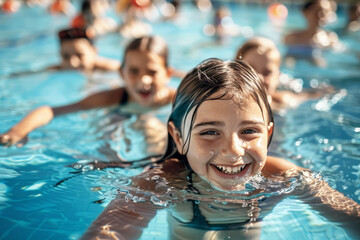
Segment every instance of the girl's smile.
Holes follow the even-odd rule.
[[[167,89],[166,84],[168,83],[170,76],[168,69],[165,65],[165,60],[160,56],[155,53],[148,51],[132,50],[127,53],[125,57],[126,61],[125,65],[122,70],[121,74],[127,86],[128,91],[130,96],[130,100],[137,102],[144,106],[155,105],[162,99],[158,99],[158,93],[162,92]]]
[[[202,103],[198,109],[191,130],[189,143],[184,147],[190,127],[190,120],[193,114],[189,114],[184,123],[181,140],[176,141],[178,149],[187,149],[186,155],[190,166],[196,173],[209,182],[218,187],[224,190],[231,190],[233,186],[243,182],[249,177],[253,176],[262,169],[266,160],[268,139],[272,129],[272,125],[268,125],[268,120],[265,114],[261,110],[258,104],[251,99],[246,100],[241,102],[241,106],[236,99],[230,99],[224,100],[221,99],[217,100],[208,100]]]

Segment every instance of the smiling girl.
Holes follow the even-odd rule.
[[[261,232],[261,220],[283,199],[289,196],[297,196],[304,202],[310,205],[330,220],[338,222],[353,235],[359,234],[360,205],[328,186],[325,182],[314,177],[310,172],[282,159],[267,156],[267,148],[270,144],[274,126],[273,117],[263,84],[252,68],[242,61],[224,61],[217,59],[210,59],[203,62],[186,75],[178,88],[168,123],[168,145],[165,153],[157,165],[132,178],[130,186],[121,186],[120,193],[107,207],[93,223],[81,239],[138,239],[147,225],[158,209],[168,206],[169,239],[259,239]]]
[[[125,49],[123,62],[120,70],[120,74],[126,86],[93,94],[78,102],[68,105],[57,107],[43,106],[36,109],[28,114],[18,123],[5,133],[0,134],[0,144],[9,145],[17,143],[25,139],[28,134],[35,129],[48,123],[55,117],[59,115],[84,110],[102,107],[121,105],[125,105],[129,103],[145,107],[145,109],[155,109],[170,103],[175,93],[175,90],[167,86],[173,71],[168,64],[168,50],[166,42],[161,37],[144,37],[133,40]]]

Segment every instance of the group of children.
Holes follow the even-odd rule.
[[[172,103],[172,110],[169,116],[166,129],[168,134],[166,149],[160,158],[153,159],[154,165],[139,175],[132,178],[132,186],[140,191],[132,193],[146,200],[138,202],[127,201],[121,192],[95,221],[84,235],[82,239],[95,239],[104,237],[112,239],[137,239],[143,230],[159,208],[149,200],[150,196],[141,191],[152,191],[151,196],[165,194],[159,186],[159,177],[178,198],[187,201],[174,201],[169,220],[171,231],[179,238],[222,237],[220,236],[259,238],[261,219],[266,216],[277,203],[287,196],[296,195],[331,221],[341,223],[351,236],[359,236],[360,210],[359,204],[331,188],[323,181],[313,176],[309,171],[283,159],[267,156],[267,150],[273,136],[274,124],[273,113],[282,109],[295,107],[309,99],[317,98],[335,90],[331,88],[296,93],[286,90],[278,90],[281,60],[281,55],[275,44],[269,39],[257,37],[248,40],[238,50],[234,60],[207,59],[184,75],[178,74],[183,78],[178,88],[174,89],[168,86],[168,82],[175,72],[168,62],[168,46],[162,38],[157,36],[145,36],[134,39],[127,45],[121,62],[98,57],[87,30],[75,28],[59,32],[62,60],[61,64],[49,69],[75,69],[90,72],[95,70],[118,71],[125,85],[105,91],[93,94],[78,102],[60,107],[43,106],[32,111],[6,132],[0,135],[0,143],[4,145],[21,144],[31,131],[50,122],[54,117],[63,114],[100,107],[134,104],[150,111]],[[283,194],[248,201],[236,200],[225,206],[214,203],[209,195],[209,189],[215,192],[242,192],[249,181],[253,181],[257,176],[274,181],[280,182],[289,177],[300,178],[303,185]],[[288,44],[300,47],[304,45],[312,47],[312,40],[327,47],[333,43],[332,35],[310,27],[304,31],[288,35],[285,40]],[[313,0],[303,7],[304,15],[315,22],[310,11],[321,12],[327,7],[331,8],[330,2],[323,0]],[[236,215],[226,219],[223,212],[229,209],[236,209]],[[196,195],[188,195],[190,189],[198,195],[206,195],[208,199],[202,197],[199,205]],[[320,24],[320,18],[315,20]]]

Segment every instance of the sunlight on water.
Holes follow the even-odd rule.
[[[278,203],[274,209],[266,209],[266,199],[272,199],[300,189],[304,178],[291,176],[279,182],[259,177],[246,184],[245,188],[236,192],[224,192],[210,186],[200,190],[188,186],[184,189],[171,187],[161,176],[153,176],[145,181],[156,183],[156,192],[146,191],[133,187],[130,178],[143,172],[143,167],[128,167],[127,162],[123,163],[126,168],[102,168],[94,163],[122,159],[130,161],[161,153],[165,147],[164,136],[159,134],[166,125],[169,107],[143,118],[138,112],[122,112],[118,109],[99,109],[61,116],[49,124],[29,134],[29,141],[22,148],[12,147],[0,148],[0,239],[79,239],[89,225],[104,209],[109,202],[119,196],[129,203],[139,204],[149,202],[158,207],[165,207],[171,211],[160,210],[143,232],[142,239],[168,239],[169,213],[182,220],[189,216],[180,215],[182,207],[188,208],[191,201],[205,211],[222,209],[228,222],[238,221],[237,209],[248,210],[241,220],[257,219],[261,213],[259,205],[269,212],[263,219],[261,239],[349,239],[343,229],[319,217],[313,210],[298,199],[289,198]],[[327,68],[318,68],[305,61],[292,68],[282,66],[284,87],[298,92],[305,88],[312,88],[328,84],[335,87],[336,92],[320,99],[307,102],[295,109],[281,113],[275,125],[276,137],[270,148],[271,152],[319,174],[314,176],[327,181],[331,187],[360,203],[360,133],[359,60],[356,54],[359,50],[358,35],[343,37],[343,43],[350,49],[345,53],[323,52],[329,62]],[[50,72],[8,77],[13,73],[31,70],[38,70],[60,61],[56,30],[68,25],[69,19],[64,16],[49,17],[38,8],[24,8],[16,15],[1,15],[0,54],[0,132],[5,131],[32,109],[45,104],[57,106],[78,100],[92,92],[122,83],[117,73],[89,82],[84,74],[73,72]],[[204,59],[210,57],[233,59],[236,50],[247,38],[241,37],[228,40],[225,45],[214,45],[212,39],[204,34],[203,26],[213,20],[211,14],[197,12],[191,4],[186,4],[181,19],[173,23],[167,22],[155,22],[154,33],[163,36],[170,45],[170,64],[181,70],[187,71]],[[231,5],[235,23],[244,26],[248,35],[255,34],[272,38],[284,53],[281,36],[287,29],[301,27],[303,23],[300,12],[289,14],[287,25],[272,25],[267,16],[266,9],[257,4]],[[114,34],[95,40],[100,54],[117,59],[122,59],[122,51],[127,41]],[[156,127],[156,132],[145,132],[153,142],[146,147],[144,143],[144,131],[137,127],[140,121]],[[170,85],[176,87],[180,79],[172,79]],[[345,20],[343,15],[338,26]],[[118,113],[122,113],[125,117],[119,118]]]

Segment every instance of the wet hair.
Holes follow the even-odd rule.
[[[58,32],[58,37],[60,41],[60,43],[62,43],[66,41],[80,39],[85,39],[92,45],[93,45],[93,41],[92,40],[87,34],[85,29],[79,28],[68,28],[70,29],[65,29]]]
[[[146,52],[147,51],[155,53],[164,59],[165,67],[168,67],[168,46],[165,40],[162,38],[158,36],[145,36],[143,37],[137,38],[131,41],[127,46],[124,52],[122,64],[122,67],[125,66],[125,59],[128,52],[137,50]]]
[[[198,109],[202,103],[208,100],[227,99],[231,99],[235,98],[240,104],[248,99],[253,99],[260,107],[263,114],[267,114],[268,123],[273,122],[273,114],[268,101],[266,91],[262,82],[256,73],[248,64],[241,60],[229,61],[224,61],[215,58],[211,58],[202,62],[186,75],[180,84],[176,93],[175,99],[173,103],[172,111],[168,121],[173,123],[182,136],[182,129],[184,122],[191,110],[194,110],[191,117],[190,129],[184,144],[183,152],[185,156],[188,149],[184,147],[189,144],[192,127]],[[177,151],[173,138],[168,133],[168,143],[166,151],[161,160],[165,160],[172,157],[176,157],[180,159],[187,159]],[[270,144],[272,135],[270,135],[268,144]],[[218,93],[215,98],[211,95]]]
[[[85,13],[90,12],[91,8],[91,4],[90,0],[83,0],[82,4],[81,5],[81,13]]]
[[[309,0],[305,2],[302,7],[302,11],[306,11],[307,10],[312,6],[317,3],[321,1],[319,0]]]
[[[279,62],[281,62],[281,56],[280,52],[277,47],[273,41],[267,38],[261,37],[254,37],[244,43],[238,50],[235,57],[236,60],[241,60],[244,58],[245,54],[249,52],[251,50],[257,50],[257,49],[264,53],[272,51],[276,52],[277,53]]]

